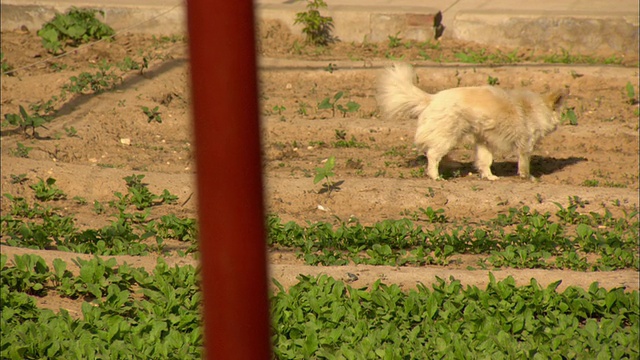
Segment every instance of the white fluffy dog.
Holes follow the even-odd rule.
[[[476,145],[475,165],[481,177],[491,180],[499,179],[490,171],[494,152],[517,152],[519,156],[518,163],[518,174],[524,178],[530,178],[530,157],[535,145],[542,137],[555,130],[560,120],[560,108],[567,95],[567,90],[557,91],[542,96],[526,90],[509,90],[491,86],[465,87],[448,89],[434,94],[428,94],[415,85],[416,76],[412,67],[406,64],[398,64],[386,69],[379,82],[378,101],[386,116],[409,116],[418,118],[418,125],[415,137],[415,142],[419,149],[425,152],[428,160],[428,175],[433,179],[440,179],[438,167],[441,160],[464,136],[471,135]]]

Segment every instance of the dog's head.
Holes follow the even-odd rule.
[[[565,101],[569,94],[569,89],[565,89],[561,89],[553,91],[550,93],[545,95],[544,98],[545,103],[549,108],[551,110],[558,113],[561,109]]]

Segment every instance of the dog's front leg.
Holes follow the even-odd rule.
[[[485,178],[489,180],[496,180],[500,178],[492,174],[491,170],[491,166],[493,161],[493,154],[486,145],[479,143],[476,146],[476,155],[475,164],[478,171],[480,172],[481,178]]]
[[[530,161],[531,153],[527,151],[520,151],[519,153],[518,168],[518,174],[521,178],[526,179],[534,179],[530,174]]]

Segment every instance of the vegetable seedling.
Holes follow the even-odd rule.
[[[159,110],[159,107],[157,106],[152,109],[150,109],[146,106],[142,106],[141,108],[144,113],[147,117],[148,123],[150,123],[153,121],[155,121],[159,123],[162,123],[162,119],[160,115],[161,113],[157,110]]]
[[[316,167],[316,174],[314,178],[314,184],[316,184],[324,179],[325,183],[323,185],[323,190],[331,192],[334,188],[334,184],[331,180],[331,177],[335,176],[333,170],[335,166],[335,155],[328,158],[323,167]]]

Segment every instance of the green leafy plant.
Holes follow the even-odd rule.
[[[30,185],[30,188],[34,190],[36,199],[43,201],[53,201],[57,200],[66,199],[66,194],[60,189],[55,185],[56,179],[50,177],[46,179],[46,181],[40,178],[36,184]]]
[[[638,102],[633,84],[631,82],[627,82],[626,86],[625,87],[627,99],[627,103],[633,105],[637,104]]]
[[[68,68],[68,65],[66,64],[54,62],[51,62],[49,65],[50,69],[55,72],[59,72]]]
[[[335,117],[336,109],[340,111],[345,118],[348,113],[353,113],[357,112],[360,108],[360,104],[352,101],[348,101],[345,105],[339,104],[338,105],[338,101],[344,96],[344,91],[339,91],[332,96],[334,97],[327,97],[322,100],[317,106],[318,110],[332,110],[332,116]]]
[[[577,116],[573,108],[566,108],[564,112],[562,113],[561,118],[561,122],[564,123],[568,122],[570,126],[571,125],[574,125],[572,126],[578,125],[577,118]]]
[[[114,194],[118,200],[109,202],[110,206],[118,209],[122,214],[128,205],[134,205],[137,210],[144,210],[152,206],[164,203],[175,203],[178,198],[165,189],[162,194],[156,195],[149,190],[147,184],[143,183],[142,180],[146,175],[133,175],[122,178],[125,180],[128,192],[124,195],[119,192],[115,192]]]
[[[286,110],[286,107],[282,105],[276,105],[271,109],[275,112],[279,114],[278,115],[282,116],[282,112]]]
[[[13,68],[13,67],[7,63],[4,57],[4,53],[2,52],[0,52],[0,64],[1,72],[3,75],[8,72],[14,69]]]
[[[3,253],[0,257],[0,273],[3,285],[8,285],[9,289],[15,291],[24,292],[31,295],[45,295],[47,291],[45,287],[51,276],[48,266],[40,256],[30,254],[20,255],[15,255],[13,260],[14,266],[9,268],[7,265],[8,258]]]
[[[595,179],[587,179],[583,181],[581,185],[583,186],[590,187],[596,187],[600,186],[600,184],[599,180]]]
[[[474,286],[464,287],[457,279],[439,279],[430,287],[419,285],[416,290],[405,292],[396,285],[386,285],[379,281],[365,289],[352,287],[327,276],[309,277],[300,275],[298,284],[287,291],[276,281],[279,291],[271,298],[274,328],[274,354],[278,359],[311,358],[381,358],[386,359],[421,358],[478,358],[486,355],[524,357],[534,348],[537,355],[546,358],[554,358],[560,354],[576,358],[585,351],[607,358],[632,358],[638,354],[638,346],[634,337],[638,332],[630,325],[638,322],[635,308],[637,292],[626,294],[622,288],[607,290],[595,283],[587,290],[571,287],[562,292],[556,291],[559,281],[543,288],[534,279],[526,286],[517,286],[511,277],[498,282],[491,273],[485,290]],[[615,314],[622,310],[625,321]],[[541,327],[545,329],[544,333],[535,331]]]
[[[323,184],[323,188],[330,192],[335,187],[331,179],[335,174],[333,170],[335,166],[335,156],[330,156],[325,163],[323,167],[317,167],[315,171],[316,173],[313,181],[315,185],[316,184],[321,181],[325,180],[325,184]]]
[[[322,100],[317,106],[319,110],[331,109],[332,111],[332,115],[335,116],[335,108],[337,101],[341,99],[344,95],[344,92],[340,91],[335,94],[334,94],[333,98],[327,97]]]
[[[21,104],[19,107],[19,114],[5,114],[5,119],[8,123],[12,125],[17,126],[27,135],[27,129],[31,128],[31,135],[29,136],[36,137],[36,129],[40,127],[46,128],[44,125],[50,121],[49,117],[41,115],[37,112],[29,115]]]
[[[337,65],[333,63],[329,63],[325,70],[326,71],[330,73],[332,73],[338,69]]]
[[[94,16],[99,13],[104,17],[104,12],[100,10],[86,9],[80,9],[73,7],[64,14],[58,14],[50,21],[44,24],[42,28],[38,31],[38,36],[41,36],[43,46],[51,53],[56,54],[64,51],[65,45],[77,46],[82,43],[111,37],[115,34],[114,30],[109,26],[103,23]]]
[[[399,37],[399,32],[392,36],[388,36],[389,43],[388,44],[389,48],[396,48],[402,45],[402,38]]]
[[[518,48],[509,53],[504,53],[500,51],[493,53],[489,52],[484,48],[479,51],[471,50],[466,50],[462,52],[455,53],[454,56],[458,61],[465,63],[484,64],[484,63],[503,64],[508,64],[517,62],[521,59],[518,53]]]
[[[115,73],[110,64],[103,60],[98,67],[98,71],[92,74],[88,72],[83,72],[76,76],[69,77],[69,83],[64,85],[63,86],[63,91],[68,91],[75,94],[84,94],[88,92],[99,93],[113,89],[118,83],[122,81],[122,77],[116,74]]]
[[[493,77],[489,75],[487,81],[489,85],[494,86],[499,85],[500,83],[498,78],[497,77]]]
[[[357,112],[360,108],[360,104],[350,100],[343,106],[342,104],[338,104],[336,107],[343,115],[343,117],[346,117],[347,113],[353,113]]]
[[[331,34],[334,26],[332,17],[320,15],[319,9],[324,9],[328,7],[324,0],[309,0],[306,5],[307,11],[297,13],[293,24],[301,24],[303,27],[302,31],[305,34],[307,43],[317,46],[324,46],[335,40]]]
[[[143,106],[141,108],[143,112],[147,117],[148,122],[150,123],[153,121],[160,123],[162,122],[162,119],[160,115],[159,109],[158,105],[152,109],[147,108],[149,107]]]
[[[19,184],[21,185],[25,183],[28,179],[27,175],[25,174],[21,174],[15,175],[17,174],[11,174],[10,176],[12,185],[13,184]]]
[[[69,127],[63,126],[63,128],[66,133],[68,137],[72,137],[77,136],[77,130],[72,126]]]
[[[148,67],[148,61],[143,61],[143,65],[133,60],[131,57],[127,56],[121,61],[117,63],[117,67],[122,71],[126,72],[128,71],[137,70],[141,72],[146,68]]]
[[[84,198],[80,196],[75,196],[71,199],[74,200],[77,204],[82,205],[83,205],[87,204],[87,200]]]
[[[16,149],[12,150],[11,149],[11,154],[17,157],[26,158],[30,157],[29,156],[30,151],[34,149],[32,147],[28,147],[23,144],[19,142],[18,142],[16,146]]]
[[[355,136],[351,136],[351,140],[347,140],[346,135],[347,135],[345,130],[335,129],[335,137],[337,141],[333,142],[332,146],[336,148],[365,148],[369,146],[363,142],[358,142]]]
[[[308,110],[309,104],[308,104],[304,102],[300,102],[298,106],[298,108],[297,113],[302,116],[307,116],[308,114]]]

